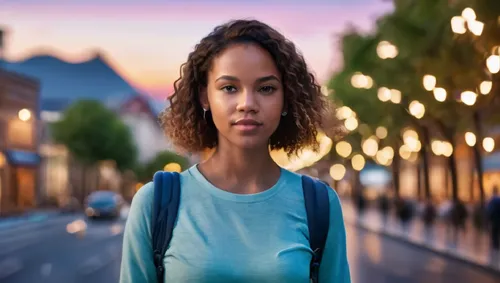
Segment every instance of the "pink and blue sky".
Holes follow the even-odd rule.
[[[202,0],[5,0],[0,0],[0,25],[7,26],[6,57],[10,60],[18,60],[35,54],[48,53],[73,62],[84,60],[96,49],[102,50],[118,71],[122,75],[134,85],[152,95],[163,97],[170,91],[172,83],[179,76],[179,67],[186,59],[188,54],[199,40],[216,26],[228,20],[240,18],[252,18],[264,21],[282,32],[289,38],[294,41],[321,82],[327,79],[333,70],[339,66],[339,53],[336,43],[336,36],[346,28],[349,24],[353,24],[363,31],[370,31],[376,18],[392,9],[391,2],[380,0]]]

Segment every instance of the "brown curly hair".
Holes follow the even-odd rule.
[[[315,151],[318,147],[317,134],[319,130],[329,133],[336,133],[337,123],[332,111],[333,107],[322,93],[320,87],[316,82],[314,75],[309,72],[303,57],[292,43],[276,30],[265,24],[256,20],[235,20],[216,27],[213,31],[200,42],[189,55],[187,61],[180,68],[180,77],[174,82],[174,93],[169,97],[170,105],[159,116],[160,123],[168,137],[174,145],[181,150],[193,153],[216,147],[218,143],[218,132],[209,114],[203,119],[203,110],[199,100],[199,96],[202,89],[207,86],[207,76],[214,58],[230,45],[237,43],[251,43],[256,44],[268,51],[274,60],[282,77],[287,115],[282,118],[277,129],[270,138],[270,149],[282,149],[290,155],[296,153],[305,146],[311,146]]]

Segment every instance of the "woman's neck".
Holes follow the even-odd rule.
[[[198,166],[199,170],[212,184],[221,189],[235,193],[248,194],[261,192],[273,186],[278,180],[280,176],[280,168],[273,160],[268,149],[264,148],[261,150],[245,150],[223,147],[218,147],[210,158]]]

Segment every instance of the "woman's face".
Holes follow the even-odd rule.
[[[269,138],[278,127],[284,107],[284,97],[281,76],[270,54],[256,44],[235,44],[230,46],[213,59],[212,66],[208,73],[208,83],[206,91],[201,98],[202,105],[206,109],[210,109],[212,118],[219,133],[219,144],[226,141],[238,147],[245,149],[267,147]]]

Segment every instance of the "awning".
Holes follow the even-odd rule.
[[[484,156],[482,160],[484,173],[485,172],[489,172],[500,171],[500,152],[495,152],[488,155]]]
[[[41,160],[41,159],[38,153],[33,152],[17,150],[5,150],[4,153],[9,164],[14,165],[35,166],[39,164]]]

